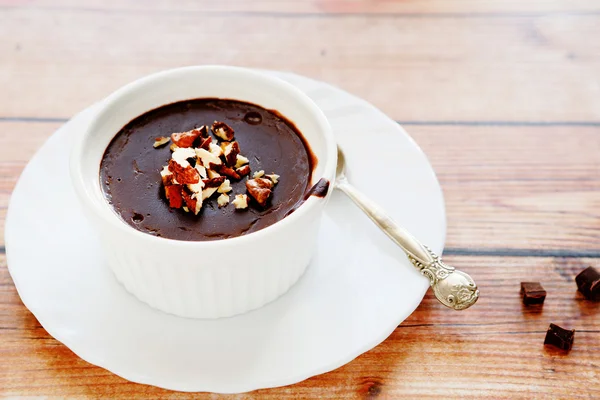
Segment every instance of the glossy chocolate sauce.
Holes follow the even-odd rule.
[[[234,237],[257,231],[279,221],[303,202],[311,182],[311,176],[316,160],[302,136],[292,123],[277,113],[252,104],[232,100],[216,99],[197,99],[164,106],[146,113],[127,124],[114,138],[104,154],[100,171],[102,187],[108,200],[124,221],[136,229],[156,236],[187,241],[203,241]],[[266,207],[262,208],[252,201],[247,210],[236,210],[232,204],[218,209],[215,196],[204,202],[201,212],[197,215],[168,207],[161,181],[160,171],[172,155],[168,145],[157,149],[153,147],[155,138],[189,130],[205,125],[210,125],[215,121],[222,121],[233,128],[242,154],[250,159],[251,173],[262,170],[280,175],[279,180]],[[237,194],[246,193],[245,178],[238,181],[231,180],[230,201]]]

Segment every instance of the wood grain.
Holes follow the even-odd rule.
[[[130,80],[157,70],[183,65],[218,63],[292,71],[332,83],[366,99],[403,124],[428,155],[444,191],[448,216],[446,261],[474,275],[484,295],[474,308],[458,314],[445,309],[428,293],[421,305],[386,341],[342,368],[291,386],[230,397],[239,399],[362,398],[600,398],[600,303],[588,302],[576,290],[573,277],[589,264],[600,268],[600,41],[600,2],[593,0],[488,0],[406,0],[402,1],[318,0],[137,1],[133,0],[0,0],[0,181],[0,396],[23,396],[103,398],[220,398],[225,396],[183,394],[131,383],[77,358],[69,349],[52,338],[20,301],[7,269],[4,251],[4,224],[9,198],[19,175],[36,150],[66,119]],[[549,322],[576,329],[575,346],[569,355],[541,345]],[[549,293],[543,307],[523,307],[519,294],[519,281],[540,280]]]
[[[369,397],[396,398],[406,396],[454,398],[473,396],[477,398],[526,397],[533,398],[549,395],[565,398],[592,398],[600,396],[600,319],[596,317],[600,311],[600,304],[587,301],[575,290],[574,275],[591,263],[598,263],[597,259],[464,257],[454,257],[446,260],[464,270],[476,268],[478,283],[483,293],[487,293],[473,309],[459,313],[451,312],[436,302],[429,293],[421,305],[385,342],[342,368],[289,387],[258,391],[236,398],[362,398]],[[2,332],[0,351],[3,361],[0,366],[0,393],[7,395],[33,395],[111,397],[117,394],[127,397],[192,397],[128,382],[81,360],[65,347],[49,336],[36,320],[22,305],[7,273],[4,258],[0,257],[0,322]],[[542,345],[550,321],[576,330],[575,346],[568,355]],[[523,307],[519,294],[519,282],[525,280],[541,280],[549,294],[543,307]]]
[[[447,247],[451,250],[496,250],[510,253],[521,249],[574,252],[592,250],[600,256],[600,187],[600,126],[579,127],[569,126],[441,126],[407,125],[406,128],[422,147],[428,156],[444,190],[448,219]],[[2,227],[8,199],[20,172],[35,151],[52,132],[59,127],[60,123],[0,122],[0,135],[7,134],[0,149],[0,227]]]
[[[68,117],[126,83],[145,74],[172,67],[196,64],[230,64],[291,71],[333,83],[372,102],[395,119],[422,121],[508,120],[523,121],[600,121],[600,41],[586,39],[600,36],[600,14],[462,18],[452,17],[392,18],[376,15],[305,17],[297,16],[224,14],[203,18],[202,12],[180,11],[150,13],[127,10],[108,12],[80,9],[7,8],[0,10],[0,51],[7,56],[0,71],[0,117]]]

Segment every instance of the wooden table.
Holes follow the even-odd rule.
[[[191,64],[229,64],[291,71],[329,82],[370,101],[404,126],[429,156],[445,192],[448,220],[446,260],[471,274],[480,285],[482,296],[475,308],[459,313],[442,308],[429,292],[420,306],[385,342],[340,369],[288,387],[254,392],[237,398],[378,398],[518,398],[600,398],[600,303],[588,302],[576,290],[573,277],[588,265],[600,266],[600,2],[593,0],[406,0],[402,1],[282,0],[177,1],[91,0],[0,0],[0,223],[3,227],[9,196],[25,164],[48,137],[73,114],[135,78],[162,69]],[[0,258],[0,394],[13,396],[144,397],[183,397],[187,395],[131,383],[81,360],[47,333],[22,303],[9,276],[2,246]],[[575,345],[569,355],[542,345],[549,322],[577,329]],[[526,280],[541,281],[549,293],[542,309],[522,307],[518,282]],[[42,203],[34,212],[45,213]]]

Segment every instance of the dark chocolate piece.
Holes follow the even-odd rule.
[[[544,345],[550,345],[561,349],[566,351],[570,351],[573,345],[574,339],[575,330],[568,330],[551,323],[547,331],[546,336],[544,341]]]
[[[596,301],[600,301],[600,273],[594,267],[590,266],[578,274],[575,279],[579,290],[588,300]]]
[[[542,304],[544,301],[547,293],[546,292],[539,282],[521,282],[521,293],[523,296],[523,303],[527,305],[534,304]]]
[[[230,238],[257,231],[275,223],[283,218],[301,203],[311,181],[311,174],[317,161],[300,133],[293,124],[276,112],[251,104],[227,99],[198,99],[166,105],[148,112],[128,123],[114,138],[106,150],[101,165],[101,182],[107,199],[124,221],[136,229],[147,233],[177,240],[200,241]],[[216,201],[205,200],[199,215],[169,208],[169,201],[182,207],[181,189],[167,201],[159,172],[172,155],[168,145],[158,149],[153,146],[156,137],[167,136],[175,132],[185,132],[203,125],[209,126],[215,121],[222,121],[233,129],[242,154],[250,159],[250,169],[254,172],[262,170],[276,173],[281,177],[265,208],[251,207],[241,213],[232,206],[218,208]],[[232,195],[246,192],[245,180],[231,179]],[[205,129],[201,129],[202,134],[196,141],[201,142],[201,136],[211,137]],[[132,221],[136,214],[145,216],[142,221]],[[134,159],[138,167],[137,171],[131,166]],[[216,137],[212,137],[212,142],[219,142]],[[244,118],[251,115],[250,121]]]

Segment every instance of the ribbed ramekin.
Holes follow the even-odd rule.
[[[139,115],[166,104],[196,98],[226,98],[254,103],[268,109],[275,109],[295,123],[306,139],[318,161],[313,172],[313,184],[322,178],[333,182],[336,162],[336,145],[329,125],[322,111],[299,89],[279,79],[249,69],[221,66],[197,66],[165,71],[142,78],[118,90],[102,102],[101,108],[88,127],[78,138],[71,155],[71,171],[72,181],[81,204],[100,237],[108,265],[125,288],[139,299],[157,309],[180,316],[198,318],[217,318],[235,315],[260,307],[282,295],[295,283],[305,270],[315,249],[320,219],[331,190],[324,198],[311,197],[289,216],[262,230],[235,238],[202,242],[182,241],[156,237],[136,230],[124,222],[105,199],[100,182],[100,164],[106,147],[121,128]]]

